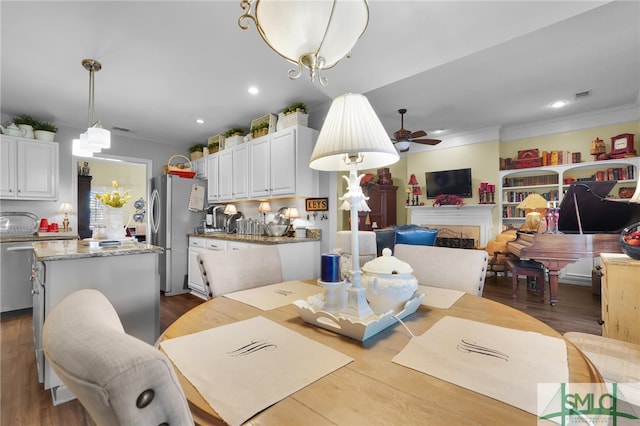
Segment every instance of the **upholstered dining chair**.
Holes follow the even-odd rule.
[[[147,343],[125,333],[117,313],[107,298],[97,290],[88,289],[75,292],[67,296],[54,308],[45,321],[43,331],[43,349],[46,357],[55,372],[88,412],[98,426],[125,425],[186,425],[194,423],[187,401],[170,362],[162,352]]]
[[[358,244],[360,267],[377,257],[377,239],[375,231],[358,231]],[[340,271],[343,279],[348,279],[351,269],[352,264],[351,259],[352,250],[351,249],[351,231],[337,231],[337,247],[341,256],[340,263]]]
[[[434,246],[395,244],[394,256],[400,260],[407,263],[411,266],[419,284],[435,287],[457,289],[473,295],[482,296],[486,275],[488,260],[488,254],[484,250],[449,248]]]
[[[239,250],[217,251],[208,251],[198,254],[198,262],[206,288],[207,294],[209,298],[223,295],[232,292],[277,283],[283,280],[282,266],[279,252],[276,245],[267,245],[263,247],[255,247]]]

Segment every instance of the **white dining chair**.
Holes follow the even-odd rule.
[[[482,296],[488,263],[488,255],[486,251],[482,250],[450,248],[433,246],[396,244],[394,250],[394,256],[410,265],[419,284],[435,287],[460,290],[473,295]]]
[[[351,259],[352,252],[351,245],[351,231],[337,231],[337,241],[336,243],[341,257],[340,262],[340,271],[342,279],[348,279],[350,274],[352,262]],[[377,238],[374,231],[358,231],[358,244],[360,267],[364,266],[368,262],[376,258],[377,256]]]
[[[47,361],[64,384],[77,398],[98,426],[123,425],[190,425],[194,423],[186,398],[170,361],[161,351],[145,342],[125,333],[115,308],[101,292],[89,288],[72,293],[64,298],[48,315],[43,328],[43,348]]]
[[[276,245],[267,245],[263,247],[255,247],[239,250],[217,251],[208,251],[198,254],[198,262],[206,289],[207,296],[210,298],[241,290],[282,282],[283,278],[282,266],[279,251]]]

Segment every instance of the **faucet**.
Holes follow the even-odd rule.
[[[219,229],[217,223],[217,216],[216,211],[220,208],[224,206],[220,205],[215,205],[211,211],[213,221],[212,226],[215,229]],[[208,205],[207,210],[208,210],[212,207]]]

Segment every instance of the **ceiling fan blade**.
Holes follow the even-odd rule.
[[[411,142],[416,143],[430,145],[436,145],[440,143],[441,141],[442,140],[432,139],[414,139],[416,140],[411,140]]]
[[[409,135],[409,139],[418,138],[422,137],[427,136],[427,134],[424,130],[420,130],[414,132]]]

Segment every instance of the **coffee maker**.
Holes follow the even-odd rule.
[[[224,213],[224,205],[215,204],[207,207],[206,212],[206,221],[205,232],[224,232],[226,229],[226,216]]]

